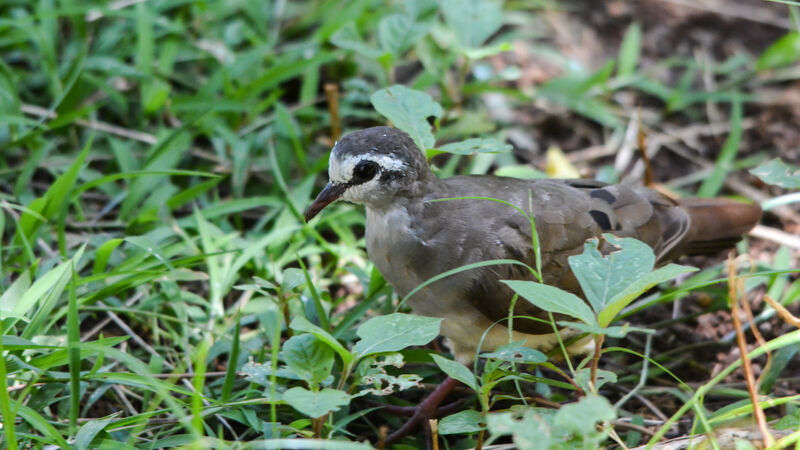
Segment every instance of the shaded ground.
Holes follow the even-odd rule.
[[[616,55],[628,27],[633,20],[642,25],[641,67],[666,85],[677,85],[686,72],[681,65],[663,65],[665,59],[694,62],[699,67],[722,64],[743,53],[758,55],[790,29],[786,5],[760,1],[705,1],[695,2],[650,0],[637,2],[569,2],[575,12],[551,11],[543,19],[553,32],[550,40],[560,51],[583,62],[586,67],[597,68]],[[710,294],[693,294],[674,304],[657,305],[629,318],[633,324],[658,328],[653,340],[652,354],[686,383],[702,383],[739,358],[732,321],[724,301],[724,284]],[[668,186],[677,179],[683,189],[694,192],[702,178],[690,184],[680,181],[703,169],[712,166],[726,137],[729,108],[725,103],[707,103],[701,116],[676,112],[662,115],[663,102],[636,89],[617,93],[617,101],[640,109],[656,182]],[[796,164],[800,159],[800,84],[795,79],[778,84],[755,78],[742,81],[741,87],[758,100],[748,104],[744,112],[744,133],[737,158],[762,153]],[[544,168],[544,149],[551,145],[561,147],[588,176],[604,164],[620,164],[622,158],[601,152],[606,139],[598,125],[566,111],[554,115],[548,104],[516,109],[512,117],[522,127],[534,129],[535,148],[516,149],[523,157]],[[558,67],[537,53],[533,42],[516,42],[514,54],[498,57],[494,64],[519,64],[524,72],[516,87],[524,90],[561,72]],[[626,407],[651,419],[670,415],[680,404],[671,396],[659,394],[658,386],[676,386],[673,379],[663,374],[651,379],[644,394]],[[741,170],[730,175],[722,194],[764,199],[783,193]],[[797,207],[766,213],[762,224],[794,234],[800,232]],[[800,381],[790,375],[800,373],[800,361],[795,357],[774,387],[776,394],[787,395],[800,393]],[[779,245],[772,241],[754,238],[750,242],[750,255],[759,262],[771,264]],[[758,321],[758,329],[767,340],[795,329],[774,315]],[[639,359],[618,353],[604,362],[622,378],[638,369]],[[720,79],[712,73],[700,73],[690,81],[695,88],[713,90]],[[688,258],[681,262],[702,267],[722,264],[726,255]],[[763,287],[747,293],[756,317],[764,310]],[[736,371],[725,380],[728,386],[744,389],[742,371]],[[643,338],[637,337],[614,344],[642,351]],[[631,179],[642,177],[634,161],[623,166]],[[653,155],[654,142],[667,136],[682,136],[667,145],[659,145]],[[763,371],[766,357],[752,361],[756,377]],[[732,402],[730,398],[709,398],[709,405],[720,406]],[[792,249],[791,267],[798,267],[798,248]],[[758,346],[752,333],[748,331],[749,349]],[[708,123],[723,125],[714,133],[708,133]],[[794,314],[800,314],[800,305],[789,307]]]

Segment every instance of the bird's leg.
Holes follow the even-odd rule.
[[[427,420],[436,417],[436,414],[439,410],[439,406],[445,398],[460,382],[448,376],[444,381],[429,394],[415,409],[414,413],[406,423],[386,438],[385,443],[387,445],[394,443],[406,436],[415,429],[421,421],[426,428],[428,426]]]

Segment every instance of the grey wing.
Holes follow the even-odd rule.
[[[568,264],[569,256],[582,253],[585,240],[607,232],[620,236],[637,238],[653,247],[659,262],[685,236],[689,226],[688,214],[674,202],[653,190],[622,185],[610,186],[590,180],[542,180],[528,183],[533,207],[534,217],[542,255],[542,271],[545,283],[581,295],[580,287]],[[516,210],[505,205],[497,204],[485,211],[482,220],[492,224],[491,240],[493,245],[484,245],[485,252],[484,259],[515,259],[534,266],[535,260],[532,244],[530,222]],[[491,320],[500,320],[508,316],[513,292],[499,280],[537,280],[529,270],[520,265],[500,265],[484,268],[474,280],[466,297]],[[537,321],[516,319],[514,329],[528,333],[552,333],[551,325]],[[547,315],[521,298],[516,301],[515,315],[526,315],[545,319]],[[523,186],[516,186],[509,191],[517,194],[506,199],[528,212],[529,195]],[[525,183],[518,180],[503,180],[512,183]]]

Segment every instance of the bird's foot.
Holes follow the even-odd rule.
[[[444,381],[427,396],[420,404],[415,407],[409,407],[387,406],[386,410],[394,414],[411,416],[406,423],[386,438],[384,442],[385,445],[393,444],[411,433],[421,422],[425,430],[426,444],[430,447],[432,438],[428,420],[439,417],[455,410],[461,405],[462,401],[457,401],[439,408],[439,406],[446,397],[460,382],[448,376]]]

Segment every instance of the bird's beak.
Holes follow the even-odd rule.
[[[305,212],[304,215],[306,222],[310,221],[314,217],[323,209],[328,205],[339,198],[343,194],[347,187],[347,184],[333,184],[329,182],[319,194]]]

